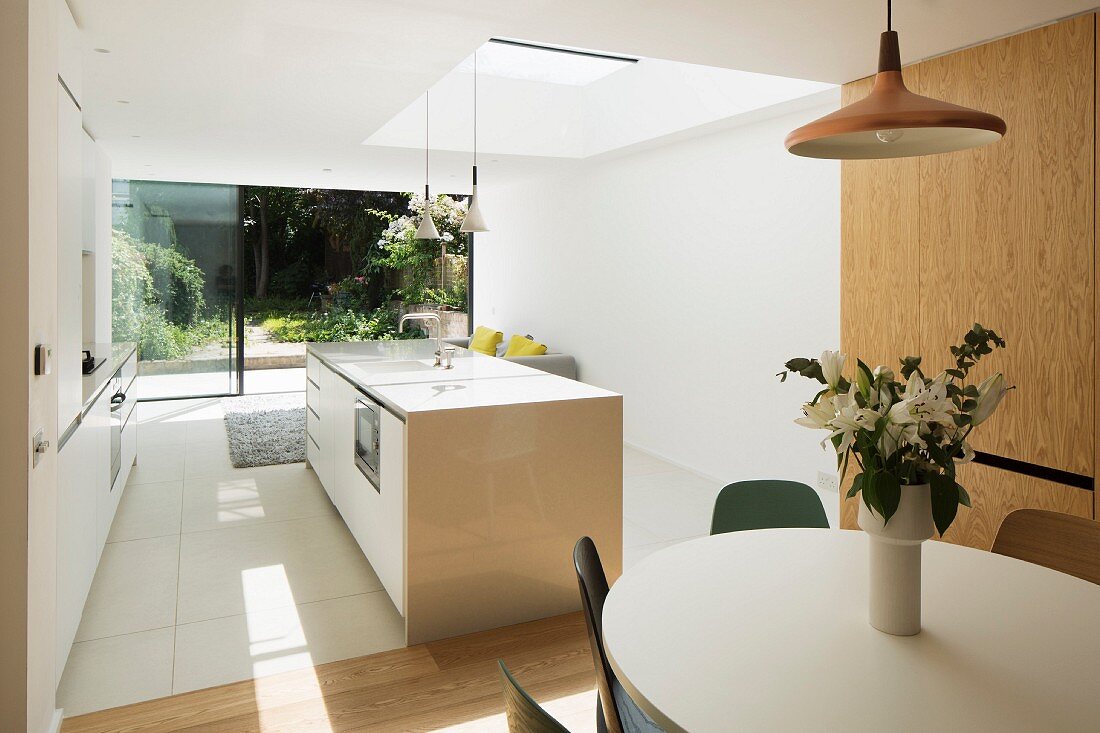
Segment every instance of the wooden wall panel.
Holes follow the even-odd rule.
[[[897,370],[899,356],[918,353],[919,311],[915,306],[919,274],[912,265],[918,256],[918,159],[846,161],[842,162],[841,263],[841,351],[860,358],[871,365],[886,364]],[[842,101],[845,105],[869,94],[872,78],[843,85]],[[843,499],[850,477],[843,483],[841,495],[841,526],[855,529],[856,501]]]
[[[1019,388],[1009,395],[991,422],[973,434],[975,449],[1080,474],[1094,475],[1094,293],[1093,250],[1095,95],[1094,56],[1095,18],[1090,14],[920,63],[916,78],[905,72],[911,88],[923,94],[995,113],[1006,120],[1009,132],[1001,142],[974,150],[920,157],[920,347],[931,372],[940,370],[951,360],[946,348],[957,341],[974,320],[999,331],[1009,348],[995,353],[973,373],[977,380],[998,369]],[[1043,489],[1036,487],[1031,507],[1047,501]]]
[[[1009,512],[1023,508],[1046,509],[1092,519],[1093,492],[1046,481],[983,465],[970,464],[959,469],[959,480],[971,496],[973,508],[960,507],[956,520],[943,539],[947,541],[987,550],[991,547],[1000,524]]]

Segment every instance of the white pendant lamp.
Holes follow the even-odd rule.
[[[881,34],[879,64],[873,87],[868,96],[793,131],[786,138],[786,147],[791,154],[807,157],[833,159],[879,159],[927,155],[968,149],[999,141],[1006,134],[1006,122],[994,115],[916,94],[908,90],[903,82],[897,33],[892,30],[892,4],[887,0],[887,31]]]
[[[473,128],[474,136],[473,144],[472,191],[468,204],[468,210],[460,228],[460,232],[485,232],[489,230],[480,209],[477,191],[477,51],[474,55],[474,93],[473,97],[474,103]]]
[[[430,124],[428,90],[425,94],[425,111],[426,117],[425,140],[425,184],[424,207],[422,218],[415,234],[416,239],[442,239],[430,214],[430,205],[431,201],[429,189],[429,132]]]

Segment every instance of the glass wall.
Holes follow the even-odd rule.
[[[113,194],[113,340],[138,342],[138,376],[136,386],[139,400],[236,393],[237,386],[236,275],[240,220],[237,186],[128,180],[115,180]]]

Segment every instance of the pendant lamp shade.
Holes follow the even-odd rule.
[[[428,91],[425,95],[426,122],[425,135],[426,139],[425,148],[425,184],[424,207],[421,221],[415,233],[415,239],[441,239],[440,235],[431,216],[430,209],[431,199],[429,189],[429,133],[430,127],[429,122]]]
[[[460,232],[487,232],[489,229],[485,221],[480,208],[477,192],[477,169],[475,164],[473,171],[473,176],[472,193],[469,200],[468,209],[460,228]]]
[[[431,216],[430,211],[430,206],[431,200],[427,184],[425,187],[424,210],[421,220],[415,234],[415,239],[429,239],[433,240],[442,239]]]
[[[890,30],[881,34],[879,65],[871,93],[867,97],[795,130],[786,137],[785,146],[790,153],[805,157],[831,159],[883,159],[943,153],[977,147],[999,141],[1007,131],[1006,122],[994,115],[915,94],[906,88],[902,78],[897,32]]]
[[[468,233],[485,232],[490,231],[481,212],[477,190],[477,54],[475,50],[474,57],[474,84],[473,107],[473,156],[472,179],[472,190],[468,205],[467,213],[460,227],[460,232]]]

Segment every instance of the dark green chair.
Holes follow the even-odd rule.
[[[567,729],[559,723],[531,698],[513,677],[503,661],[498,660],[505,703],[505,710],[510,733],[570,733]]]
[[[810,486],[798,482],[781,480],[752,480],[732,483],[723,488],[716,500],[712,518],[711,535],[737,531],[774,528],[829,528],[828,520],[818,495]]]

